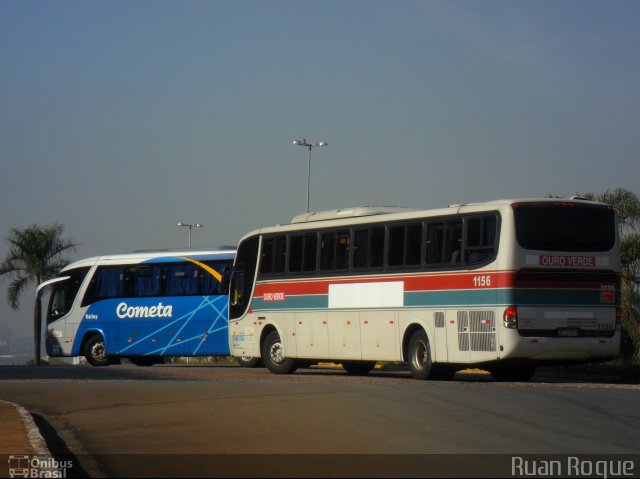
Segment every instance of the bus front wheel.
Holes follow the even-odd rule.
[[[268,370],[275,374],[290,374],[296,371],[296,362],[292,359],[286,358],[285,353],[284,346],[277,331],[274,330],[268,334],[263,343],[262,348],[262,359]]]
[[[424,330],[417,330],[411,337],[408,349],[408,360],[412,377],[421,380],[426,380],[430,375],[433,366],[429,343],[427,335]]]
[[[84,346],[84,355],[87,361],[94,366],[107,366],[109,363],[109,359],[107,355],[104,339],[100,334],[94,334],[87,339]]]

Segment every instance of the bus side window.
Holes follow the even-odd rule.
[[[217,277],[210,272],[202,268],[199,269],[200,275],[200,294],[207,295],[226,295],[228,292],[229,279],[231,272],[232,262],[216,261],[208,261],[204,263],[215,272],[219,274],[222,281],[218,281]]]
[[[445,262],[449,264],[459,264],[461,261],[462,235],[462,220],[448,221],[445,227]]]
[[[442,222],[428,223],[427,228],[426,240],[427,244],[426,253],[426,265],[435,265],[444,263],[444,259],[443,255],[444,249],[444,225]]]
[[[334,269],[335,259],[335,233],[325,233],[321,235],[320,260],[320,271],[329,271]]]
[[[311,234],[306,234],[304,238],[304,246],[303,269],[306,274],[307,273],[316,272],[317,252],[318,238],[316,232]]]
[[[271,274],[273,271],[274,252],[275,244],[275,238],[264,238],[262,244],[261,256],[260,261],[260,275]]]
[[[384,264],[385,235],[385,226],[380,226],[378,227],[373,227],[371,230],[370,245],[369,249],[370,253],[369,260],[369,268],[382,268]]]
[[[335,262],[335,270],[347,270],[349,266],[350,237],[350,230],[337,231],[337,236]]]
[[[198,269],[199,267],[193,264],[185,264],[178,263],[174,264],[170,264],[166,266],[166,273],[165,294],[170,296],[193,295],[198,293]]]
[[[494,256],[496,251],[497,225],[496,217],[492,215],[493,216],[475,217],[467,219],[466,236],[465,263],[469,264],[476,264],[481,262]]]
[[[421,262],[422,228],[421,222],[416,224],[410,224],[407,226],[406,245],[406,251],[405,266],[412,267],[420,266]]]
[[[304,235],[292,235],[290,238],[289,259],[289,263],[288,270],[291,273],[300,273],[303,269]]]
[[[136,292],[136,279],[137,273],[135,265],[134,267],[127,267],[123,268],[122,279],[122,297],[130,297],[135,296]]]
[[[138,297],[145,297],[158,296],[160,295],[161,273],[161,266],[138,266],[136,273],[135,284],[135,295]]]
[[[354,238],[352,262],[353,269],[363,269],[368,267],[369,245],[369,229],[359,229],[354,231]]]
[[[398,225],[396,226],[391,226],[389,229],[388,265],[390,267],[396,267],[403,266],[404,262],[405,246],[406,229],[405,225]]]
[[[282,274],[285,272],[285,268],[287,251],[287,240],[286,236],[284,236],[275,238],[274,265],[273,270],[273,274]]]
[[[263,240],[260,269],[260,275],[284,274],[285,270],[287,247],[286,249],[287,241],[286,236],[264,238]]]
[[[96,284],[95,295],[97,299],[113,298],[122,296],[123,286],[123,280],[124,272],[122,267],[109,267],[107,268],[99,268],[96,273]]]

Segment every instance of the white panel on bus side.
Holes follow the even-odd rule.
[[[398,331],[397,311],[393,310],[391,311],[372,311],[359,313],[360,317],[360,327],[362,350],[362,360],[398,361],[399,357],[397,346],[399,344]]]
[[[318,359],[329,359],[329,343],[327,317],[327,312],[323,311],[315,312],[296,312],[294,322],[297,357],[301,358]]]
[[[352,308],[370,308],[393,307],[404,307],[404,281],[396,281],[394,282],[360,283],[340,284],[329,284],[329,296],[328,303],[329,309]]]
[[[329,358],[338,360],[340,359],[359,360],[362,358],[361,349],[360,324],[360,312],[342,312],[329,312],[328,331],[330,340],[329,345]]]
[[[284,341],[285,353],[288,357],[297,357],[298,353],[297,350],[296,329],[295,324],[296,313],[285,313],[285,331],[286,340]]]

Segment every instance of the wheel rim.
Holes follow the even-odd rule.
[[[104,361],[106,358],[105,347],[104,342],[100,341],[94,344],[91,348],[91,355],[94,360],[99,361]]]
[[[424,369],[428,361],[428,350],[425,341],[418,341],[415,345],[413,352],[412,359],[412,363],[415,369],[420,370]]]
[[[284,349],[280,341],[274,341],[271,345],[269,349],[269,357],[273,363],[279,365],[283,363],[285,359]]]

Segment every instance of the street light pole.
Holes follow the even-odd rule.
[[[198,228],[203,227],[203,225],[198,223],[192,224],[180,222],[178,222],[178,226],[181,227],[188,227],[189,229],[188,243],[188,247],[191,248],[191,233],[193,227]]]
[[[323,147],[328,145],[328,143],[323,141],[316,143],[308,143],[303,136],[302,140],[295,140],[292,142],[294,145],[306,147],[308,150],[308,170],[307,189],[306,210],[307,214],[309,212],[310,184],[310,175],[311,155],[311,151],[313,147]]]

